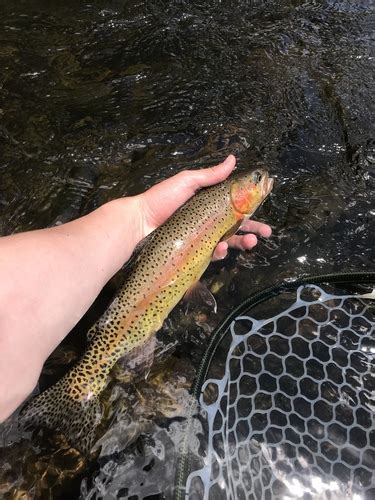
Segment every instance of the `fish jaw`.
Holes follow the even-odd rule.
[[[267,174],[267,177],[264,183],[263,182],[263,187],[262,194],[264,200],[268,195],[269,195],[273,188],[274,182],[274,178],[270,177]]]
[[[260,171],[262,177],[260,181],[258,186],[259,188],[259,205],[255,208],[258,208],[272,191],[274,183],[274,178],[270,177],[267,171]]]

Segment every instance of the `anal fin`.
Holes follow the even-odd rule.
[[[111,372],[111,375],[117,380],[122,383],[129,383],[135,376],[147,378],[151,370],[154,360],[157,341],[155,334],[154,333],[145,343],[138,347],[136,347],[129,353],[118,360]]]
[[[183,300],[186,302],[190,302],[201,305],[208,308],[212,309],[215,314],[217,311],[217,305],[216,300],[211,291],[202,282],[198,281],[188,289],[184,296]]]

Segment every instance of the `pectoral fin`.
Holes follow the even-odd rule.
[[[241,219],[225,233],[221,239],[221,241],[224,241],[228,239],[232,236],[237,233],[243,222],[243,220]]]

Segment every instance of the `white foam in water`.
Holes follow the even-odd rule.
[[[190,472],[186,485],[187,498],[220,499],[344,499],[360,500],[373,498],[375,457],[374,441],[370,441],[374,421],[373,406],[374,389],[373,352],[375,345],[372,302],[357,295],[332,295],[315,285],[306,285],[297,289],[295,302],[272,318],[258,319],[248,316],[237,317],[230,326],[231,342],[227,354],[222,377],[207,379],[203,386],[200,400],[201,414],[206,417],[207,433],[202,442],[204,456],[198,470]],[[238,334],[239,328],[248,324],[252,327],[244,334]],[[213,389],[217,397],[207,402],[207,392]],[[195,488],[199,483],[199,494]]]

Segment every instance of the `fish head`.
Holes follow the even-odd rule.
[[[272,190],[274,179],[269,176],[267,171],[261,169],[257,169],[249,173],[240,174],[233,179],[230,188],[230,196],[233,209],[236,214],[238,219],[249,218],[261,204]]]

